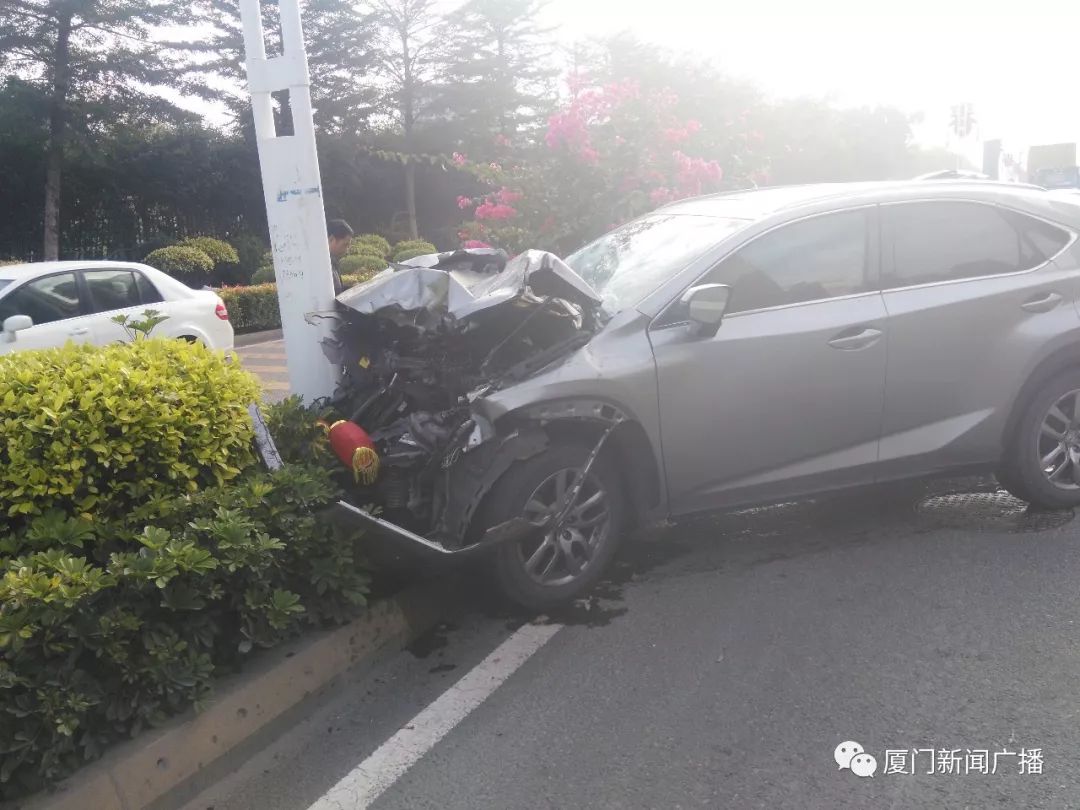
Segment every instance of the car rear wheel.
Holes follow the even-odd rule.
[[[494,564],[498,586],[510,599],[526,607],[542,609],[574,599],[588,590],[603,576],[614,556],[627,525],[628,508],[620,475],[609,458],[600,455],[593,464],[562,524],[543,534],[503,545],[496,550]],[[519,516],[537,522],[561,512],[592,449],[572,444],[556,444],[538,455],[512,466],[493,488],[486,501],[490,507],[481,518],[483,526],[493,526]]]
[[[1015,496],[1041,508],[1056,509],[1080,506],[1080,370],[1074,369],[1061,374],[1044,384],[1027,404],[1016,426],[997,477],[1002,485]]]

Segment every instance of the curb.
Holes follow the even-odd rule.
[[[283,339],[283,333],[280,328],[266,331],[234,334],[234,348],[242,348],[259,344]]]
[[[392,647],[401,648],[446,617],[447,589],[435,583],[413,587],[396,597],[374,603],[362,616],[339,628],[311,635],[266,651],[242,673],[217,685],[209,706],[197,714],[190,711],[160,729],[147,731],[136,739],[119,744],[99,760],[60,783],[53,792],[1,805],[6,808],[35,810],[141,810],[181,787],[187,792],[203,771],[268,729],[270,725],[351,668],[372,662],[380,652]]]

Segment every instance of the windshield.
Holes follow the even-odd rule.
[[[11,280],[4,279],[0,279],[0,290],[7,286],[11,283]]]
[[[613,313],[635,305],[665,281],[687,266],[724,238],[746,224],[746,220],[696,215],[656,213],[623,226],[601,237],[568,257],[565,261],[602,296],[605,309]]]

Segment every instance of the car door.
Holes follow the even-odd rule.
[[[85,314],[76,273],[68,271],[51,274],[23,283],[0,299],[0,322],[13,315],[27,315],[33,322],[33,326],[17,332],[14,343],[0,343],[0,352],[57,347],[69,342],[82,343],[93,340],[91,318]]]
[[[884,394],[887,335],[885,309],[876,283],[878,251],[875,207],[871,206],[814,216],[770,230],[728,256],[696,283],[725,283],[733,288],[727,313],[714,337],[695,338],[676,315],[663,314],[650,332],[658,373],[663,453],[672,511],[683,513],[743,502],[769,499],[872,480],[876,461]]]
[[[1018,389],[1047,345],[1079,329],[1080,321],[1073,303],[1078,293],[1075,263],[1052,261],[1074,238],[1068,230],[1008,208],[977,201],[941,200],[895,203],[881,206],[883,245],[882,291],[890,320],[890,340],[881,454],[883,476],[896,477],[997,461],[1007,418]]]
[[[131,340],[131,336],[125,328],[113,320],[116,316],[125,315],[132,319],[140,318],[144,310],[151,308],[162,312],[161,296],[148,280],[136,270],[128,268],[89,269],[82,272],[89,309],[92,314],[95,342],[101,345]]]

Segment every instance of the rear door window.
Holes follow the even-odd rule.
[[[84,276],[90,296],[90,304],[93,312],[99,313],[128,308],[140,305],[141,299],[134,272],[130,270],[101,270],[85,271]]]
[[[1071,237],[1068,232],[1021,214],[988,204],[946,201],[892,204],[881,207],[886,258],[883,278],[885,287],[892,288],[1018,272],[1039,266],[1061,250]]]
[[[141,301],[144,304],[156,303],[164,301],[163,297],[155,285],[142,273],[135,271],[136,282],[139,290]]]

